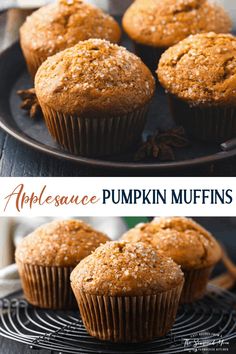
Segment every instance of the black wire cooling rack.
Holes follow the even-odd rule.
[[[13,298],[5,298],[0,300],[0,335],[16,341],[28,344],[31,349],[40,349],[42,348],[61,353],[102,354],[121,354],[119,353],[132,354],[179,353],[189,351],[196,351],[203,348],[218,347],[222,349],[227,349],[231,341],[236,340],[236,296],[229,292],[221,290],[213,286],[209,286],[207,295],[202,300],[190,305],[184,305],[180,307],[175,324],[170,333],[165,337],[149,342],[140,344],[120,345],[104,342],[97,340],[88,335],[77,312],[52,311],[44,310],[33,307],[26,302],[20,294],[16,294]]]

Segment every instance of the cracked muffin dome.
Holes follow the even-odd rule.
[[[136,0],[125,13],[123,20],[123,27],[130,37],[136,42],[140,44],[156,47],[162,47],[167,48],[177,43],[192,34],[215,31],[217,33],[227,33],[231,31],[232,25],[230,18],[223,8],[218,5],[206,0]]]
[[[74,114],[87,118],[92,117],[99,117],[103,118],[112,114],[114,116],[122,115],[144,106],[150,101],[154,93],[155,87],[154,79],[149,70],[138,57],[128,51],[123,47],[116,45],[104,40],[96,39],[89,39],[59,53],[54,56],[50,57],[42,64],[37,73],[35,79],[35,85],[36,93],[41,105],[45,105],[61,113]]]
[[[72,272],[71,277],[72,286],[88,294],[114,296],[126,296],[149,295],[154,294],[172,289],[180,285],[183,281],[183,274],[178,266],[174,261],[167,257],[157,253],[153,248],[142,243],[134,243],[118,242],[114,241],[102,245],[93,253],[82,261]]]
[[[91,5],[79,0],[59,0],[56,2],[45,6],[36,11],[28,17],[20,29],[20,42],[30,71],[33,76],[42,62],[49,56],[65,49],[73,46],[79,42],[91,38],[100,38],[108,40],[115,43],[120,41],[121,34],[120,27],[113,18],[99,9]]]
[[[221,259],[221,249],[219,245],[212,235],[200,225],[188,218],[173,217],[171,218],[156,218],[150,223],[138,225],[123,235],[122,240],[129,242],[141,242],[150,245],[159,251],[170,257],[185,270],[192,269],[198,269],[213,266]]]
[[[222,34],[208,33],[191,36],[170,48],[162,55],[157,71],[159,80],[162,86],[171,94],[193,106],[198,105],[202,106],[215,105],[213,106],[229,105],[236,106],[236,37],[229,34]]]
[[[40,266],[75,267],[79,262],[93,251],[101,244],[109,241],[109,238],[104,234],[95,230],[91,227],[82,221],[76,220],[62,220],[56,221],[44,225],[38,228],[29,235],[25,237],[16,249],[16,260],[24,264],[28,264]]]

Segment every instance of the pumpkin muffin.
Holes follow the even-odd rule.
[[[59,0],[56,2],[45,6],[36,11],[30,16],[26,20],[20,29],[20,41],[23,53],[26,60],[29,71],[33,78],[39,66],[50,56],[65,49],[73,46],[79,42],[91,38],[100,38],[108,40],[115,43],[119,42],[121,34],[119,26],[113,18],[99,9],[91,5],[79,0]]]
[[[136,0],[130,7],[125,14],[123,20],[123,27],[135,44],[136,52],[150,68],[154,73],[161,55],[165,50],[192,34],[207,32],[213,31],[217,33],[227,33],[231,31],[232,25],[230,18],[223,8],[218,5],[206,0]]]
[[[182,218],[175,217],[171,218],[156,218],[150,223],[137,225],[134,229],[129,230],[121,239],[130,242],[142,242],[153,247],[158,251],[171,258],[181,267],[185,277],[185,282],[181,297],[181,302],[191,302],[199,299],[204,296],[209,277],[214,266],[221,259],[221,249],[218,243],[208,231],[192,220],[187,218]]]
[[[163,55],[159,63],[158,71],[158,77],[161,84],[169,93],[172,113],[177,123],[183,125],[189,133],[194,137],[203,140],[221,142],[236,136],[236,37],[229,34],[222,34],[208,33],[191,36],[166,51]]]
[[[44,308],[57,309],[68,309],[76,306],[76,302],[70,287],[70,274],[73,269],[79,262],[93,251],[102,243],[108,242],[109,238],[104,234],[95,230],[88,225],[81,221],[73,220],[56,221],[43,225],[24,238],[17,248],[15,257],[18,267],[24,293],[27,300],[33,305]]]
[[[85,156],[95,156],[110,155],[126,151],[133,147],[139,140],[145,124],[149,104],[153,96],[155,88],[154,79],[149,70],[138,57],[128,51],[124,48],[104,40],[96,39],[91,39],[80,43],[47,59],[40,67],[35,78],[35,90],[42,109],[47,126],[51,134],[61,146],[73,153]]]
[[[83,322],[89,334],[100,339],[116,342],[141,342],[165,335],[171,328],[175,319],[183,283],[183,275],[178,265],[169,258],[158,253],[151,247],[141,243],[111,242],[100,246],[96,251],[82,261],[73,271],[71,275],[71,285],[78,303]]]

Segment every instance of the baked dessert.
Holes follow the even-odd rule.
[[[34,12],[32,15],[28,16],[25,22],[20,29],[20,44],[30,72],[33,78],[39,66],[50,56],[65,49],[73,46],[79,42],[91,38],[100,38],[108,40],[115,43],[119,42],[121,35],[120,27],[116,21],[110,16],[99,9],[91,5],[79,0],[57,0],[56,2],[45,6]]]
[[[148,107],[155,91],[155,82],[149,70],[138,57],[128,51],[124,48],[104,40],[96,39],[91,39],[80,43],[47,59],[40,67],[35,78],[35,90],[42,109],[47,126],[51,134],[62,147],[75,154],[86,156],[101,156],[124,152],[132,148],[139,140],[145,124]]]
[[[17,248],[15,256],[18,267],[24,293],[25,297],[32,305],[44,308],[57,309],[70,309],[77,305],[70,287],[70,274],[73,269],[79,262],[93,251],[102,243],[108,242],[109,238],[104,234],[95,230],[91,227],[83,222],[78,220],[59,220],[43,225],[24,238]]]
[[[181,302],[188,303],[199,299],[204,296],[209,277],[214,266],[221,259],[221,249],[218,243],[208,231],[191,219],[179,217],[173,217],[171,218],[155,218],[152,222],[145,224],[141,224],[127,232],[121,239],[127,242],[142,242],[152,247],[167,256],[172,258],[176,263],[180,265],[185,277],[185,281],[181,297]]]
[[[232,28],[232,24],[229,16],[222,7],[210,1],[206,0],[136,0],[130,7],[125,14],[123,20],[123,27],[135,44],[136,52],[150,68],[154,73],[161,55],[165,50],[192,34],[207,32],[213,31],[217,33],[226,33],[230,32]]]
[[[141,243],[111,242],[100,246],[96,251],[82,261],[73,271],[71,275],[71,285],[78,303],[83,322],[89,334],[100,339],[116,342],[139,342],[149,340],[166,334],[174,323],[183,284],[183,275],[179,266],[167,257],[159,254],[152,248]]]
[[[229,34],[221,34],[209,33],[191,36],[170,48],[164,53],[159,63],[158,71],[158,77],[161,84],[170,94],[170,103],[173,116],[177,123],[184,126],[189,134],[196,138],[207,141],[221,142],[236,136],[236,37]]]

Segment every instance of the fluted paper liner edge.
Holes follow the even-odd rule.
[[[164,336],[171,328],[175,320],[183,284],[182,282],[179,286],[171,290],[154,295],[136,296],[101,296],[91,295],[79,290],[72,284],[73,290],[78,303],[83,322],[89,334],[102,340],[117,342],[142,342],[150,340],[156,337]]]
[[[66,150],[77,155],[92,157],[105,156],[122,153],[128,151],[138,143],[143,131],[147,118],[147,113],[150,102],[142,107],[131,112],[120,116],[114,116],[101,118],[92,118],[80,117],[76,115],[63,114],[58,112],[41,102],[40,103],[46,124],[51,136]]]
[[[43,308],[56,309],[70,309],[77,308],[76,300],[70,286],[70,274],[74,267],[52,267],[40,266],[24,264],[18,261],[17,264],[18,266],[24,294],[29,303],[35,306]]]

